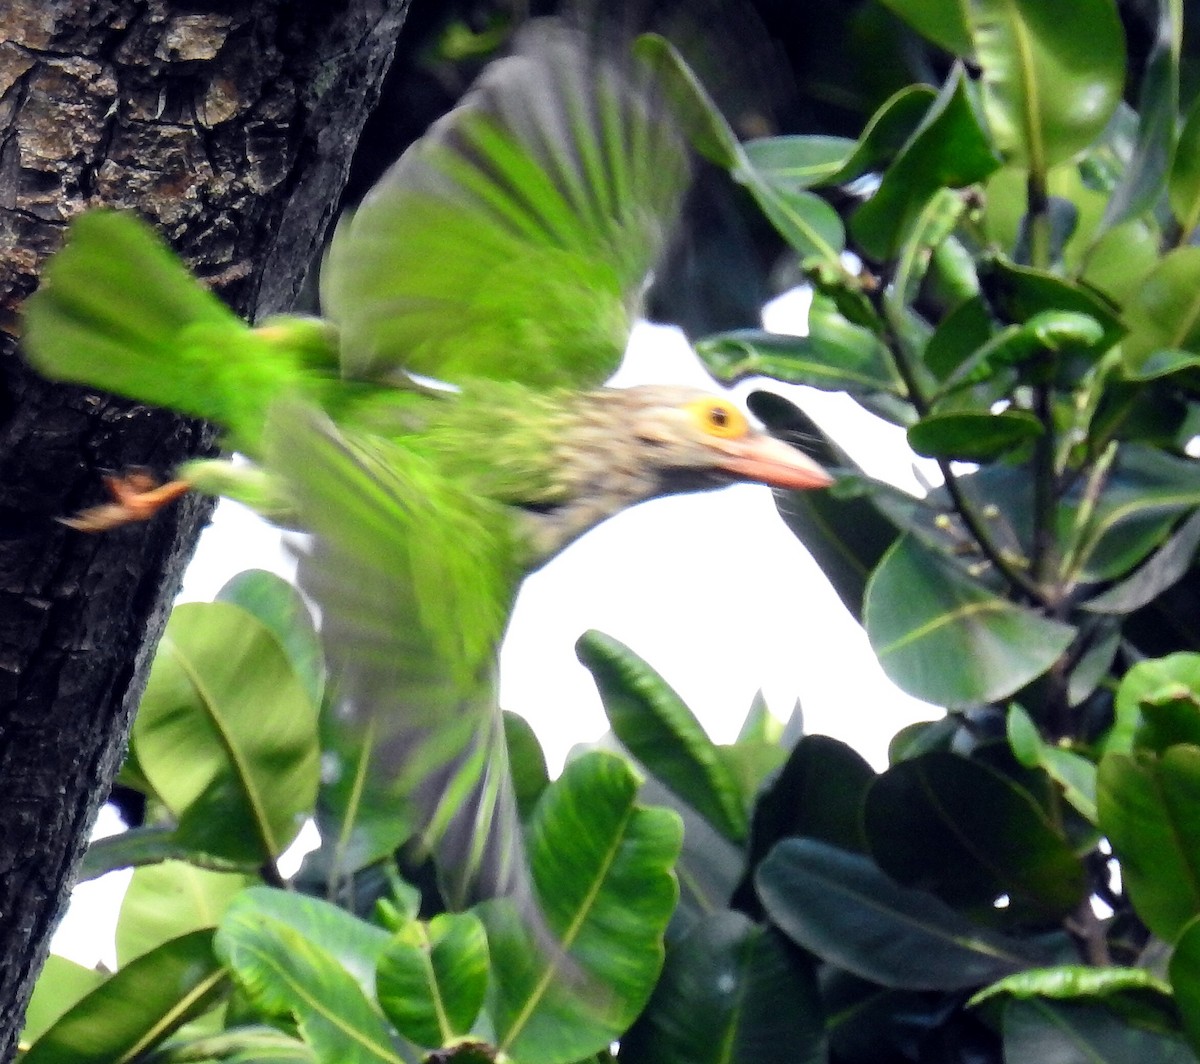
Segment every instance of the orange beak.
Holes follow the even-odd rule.
[[[761,483],[775,488],[798,490],[824,488],[833,483],[834,478],[817,463],[789,444],[763,433],[753,432],[741,438],[712,441],[726,457],[717,464],[721,469],[740,479]]]

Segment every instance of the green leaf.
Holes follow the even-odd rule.
[[[981,918],[988,916],[998,898],[1007,895],[1014,918],[1046,922],[1063,917],[1077,906],[1085,892],[1086,880],[1082,864],[1031,796],[999,773],[980,762],[952,753],[932,752],[893,766],[875,780],[866,796],[864,822],[871,853],[882,870],[903,885],[925,887],[959,910],[974,910]]]
[[[1121,338],[1124,330],[1112,309],[1103,299],[1079,285],[1050,272],[996,258],[989,262],[989,279],[992,284],[991,293],[1002,313],[1017,324],[1033,323],[1040,315],[1050,312],[1056,315],[1067,313],[1090,319],[1102,328],[1099,336],[1080,321],[1073,327],[1070,319],[1049,318],[1048,322],[1062,321],[1061,340],[1053,346],[1055,350],[1068,344],[1089,347],[1096,356],[1107,350]]]
[[[523,820],[528,818],[549,781],[544,753],[535,733],[526,720],[515,713],[504,711],[505,738],[517,805]]]
[[[1062,965],[1054,967],[1034,969],[1006,977],[978,992],[968,1001],[968,1007],[974,1007],[990,999],[1001,996],[1009,996],[1019,999],[1044,998],[1067,1000],[1082,998],[1101,999],[1123,994],[1145,992],[1170,998],[1170,988],[1164,981],[1145,969],[1123,967],[1099,968],[1081,965]]]
[[[1175,0],[1159,3],[1155,40],[1146,59],[1137,101],[1138,121],[1137,139],[1117,186],[1112,191],[1105,214],[1105,225],[1109,226],[1151,211],[1160,199],[1174,149],[1177,164],[1179,157],[1175,142],[1179,96],[1179,66],[1182,32],[1182,5]]]
[[[25,1016],[21,1036],[21,1045],[26,1046],[34,1042],[77,1002],[104,982],[106,977],[102,971],[85,967],[58,955],[50,954],[38,976]]]
[[[1160,658],[1142,661],[1133,666],[1122,679],[1116,693],[1116,720],[1134,723],[1133,744],[1135,748],[1163,754],[1171,745],[1184,744],[1200,747],[1200,653],[1178,652]]]
[[[1194,1051],[1200,1053],[1200,916],[1188,922],[1175,942],[1169,965],[1169,975],[1172,989],[1181,1014],[1184,1028]]]
[[[788,839],[780,843],[758,869],[756,880],[762,903],[775,924],[797,943],[829,963],[886,987],[920,990],[954,990],[983,985],[1039,962],[1026,944],[1001,938],[972,924],[934,896],[923,891],[898,886],[865,857],[850,854],[814,840]]]
[[[854,149],[838,171],[828,177],[829,184],[842,184],[851,182],[869,172],[880,169],[901,151],[921,124],[937,97],[936,91],[928,85],[909,85],[897,91],[882,104],[867,123]]]
[[[222,921],[218,949],[227,926],[235,923],[241,927],[249,927],[257,922],[274,927],[288,928],[325,954],[356,981],[366,994],[373,995],[376,965],[390,938],[388,932],[320,899],[261,885],[245,890],[233,902]]]
[[[139,868],[134,872],[122,902],[116,930],[116,949],[119,966],[123,967],[135,958],[166,941],[194,930],[215,928],[223,914],[238,894],[257,879],[246,875],[210,871],[182,861],[173,860]]]
[[[1168,181],[1168,195],[1171,208],[1182,233],[1186,238],[1200,223],[1200,99],[1196,99],[1190,108],[1176,147]]]
[[[735,842],[744,839],[748,826],[739,783],[694,715],[663,679],[623,644],[599,632],[589,631],[575,644],[578,657],[593,675],[614,733],[647,771],[692,807],[724,835]]]
[[[315,710],[307,689],[272,631],[244,609],[227,603],[183,604],[173,612],[158,651],[132,733],[139,763],[157,793],[178,818],[177,842],[231,860],[272,860],[284,851],[312,810],[317,788],[318,758]]]
[[[1124,884],[1142,921],[1159,937],[1170,943],[1200,910],[1200,820],[1195,813],[1200,806],[1200,747],[1174,746],[1161,756],[1106,754],[1100,762],[1098,776],[1099,827],[1109,839],[1120,862]]]
[[[774,187],[800,190],[829,183],[829,179],[840,171],[855,149],[855,141],[843,137],[816,135],[790,135],[757,139],[745,142],[742,147],[753,167]]]
[[[1125,318],[1128,334],[1123,343],[1124,358],[1131,369],[1137,370],[1151,354],[1161,349],[1182,349],[1193,353],[1200,352],[1200,247],[1181,247],[1168,252],[1145,277],[1126,308]]]
[[[94,841],[89,846],[75,880],[76,884],[87,881],[121,868],[143,866],[171,860],[188,861],[198,866],[220,872],[254,872],[260,867],[256,862],[246,861],[235,862],[201,853],[177,842],[174,828],[146,827],[132,829]]]
[[[415,1055],[398,1053],[383,1018],[364,993],[358,982],[331,954],[287,924],[244,907],[228,913],[216,937],[215,948],[253,1004],[268,1017],[293,1016],[305,1041],[313,1047],[318,1060],[352,1064],[390,1064],[416,1060]]]
[[[780,335],[759,330],[739,330],[706,337],[694,343],[695,351],[715,378],[727,384],[753,376],[765,376],[789,383],[806,384],[829,391],[844,391],[854,394],[899,390],[900,385],[887,352],[879,340],[866,330],[842,321],[837,324],[830,322],[820,337]]]
[[[862,820],[866,797],[875,774],[868,763],[853,749],[841,741],[819,734],[801,736],[778,775],[763,789],[754,807],[743,879],[734,896],[734,904],[742,911],[753,914],[759,909],[753,878],[757,867],[779,841],[788,837],[811,837],[850,852],[866,852],[867,847]]]
[[[951,54],[962,56],[969,54],[971,47],[971,40],[966,15],[967,6],[959,0],[882,0],[883,4],[919,33]]]
[[[394,935],[380,957],[376,974],[379,1001],[386,1015],[404,1037],[421,1046],[438,1048],[470,1032],[483,1004],[488,980],[488,944],[483,924],[473,912],[437,914],[429,923],[414,920]]]
[[[249,570],[238,574],[225,584],[217,594],[217,601],[239,606],[258,619],[275,635],[310,696],[314,709],[319,709],[322,701],[325,677],[323,654],[310,612],[297,589],[276,574],[263,570]]]
[[[741,913],[724,911],[707,916],[669,949],[662,976],[646,1009],[621,1041],[621,1059],[629,1064],[817,1064],[826,1060],[823,1017],[815,980],[809,960],[788,945],[773,929],[757,925]]]
[[[984,108],[994,144],[1007,162],[1024,166],[1043,177],[1051,167],[1076,155],[1100,135],[1121,97],[1125,68],[1123,33],[1113,0],[1060,0],[1051,6],[1036,0],[981,0],[968,6],[976,62],[980,65]]]
[[[899,247],[902,236],[908,231],[926,203],[939,189],[963,187],[983,179],[999,165],[971,105],[961,72],[956,72],[948,81],[922,123],[885,173],[875,194],[856,211],[851,221],[851,232],[865,252],[877,261],[892,258]]]
[[[167,942],[136,959],[79,1000],[46,1030],[22,1059],[34,1064],[126,1064],[157,1046],[188,1021],[210,1009],[226,988],[227,976],[213,954],[211,931],[201,929]]]
[[[997,413],[978,413],[972,412],[933,414],[923,418],[907,430],[908,443],[917,453],[925,456],[950,460],[984,462],[995,460],[1042,435],[1043,426],[1035,416],[1025,411],[1009,410]]]
[[[1158,263],[1159,247],[1159,235],[1152,222],[1144,218],[1133,218],[1107,231],[1090,248],[1078,279],[1093,289],[1102,293],[1120,307],[1131,301],[1142,279]]]
[[[529,827],[528,853],[547,931],[557,945],[550,947],[529,930],[506,899],[481,907],[493,963],[489,1005],[499,1049],[523,1064],[566,1064],[599,1051],[624,1032],[645,1005],[662,966],[662,936],[678,897],[671,870],[681,846],[680,822],[672,812],[637,805],[637,781],[625,760],[613,755],[592,752],[568,764],[561,777],[546,789]]]
[[[1190,567],[1200,541],[1200,511],[1193,515],[1175,532],[1133,574],[1081,605],[1090,612],[1118,615],[1128,614],[1147,605],[1184,577]]]
[[[1007,721],[1007,732],[1010,747],[1021,764],[1031,768],[1040,767],[1061,787],[1065,798],[1090,823],[1095,824],[1097,820],[1096,797],[1096,766],[1085,757],[1044,741],[1038,732],[1035,724],[1024,709],[1015,704],[1010,706]]]
[[[910,534],[901,538],[885,556],[868,583],[864,611],[867,634],[887,675],[906,692],[936,704],[955,706],[1002,700],[1050,668],[1071,643],[1075,630],[995,595]]]
[[[1003,1009],[1003,1032],[1005,1060],[1060,1064],[1179,1064],[1194,1064],[1195,1059],[1180,1039],[1134,1026],[1101,1005],[1057,1002],[1033,999],[1009,1001]]]

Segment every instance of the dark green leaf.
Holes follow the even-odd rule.
[[[682,844],[679,819],[669,811],[638,806],[637,781],[627,763],[617,756],[593,752],[569,763],[562,776],[546,789],[530,824],[527,850],[548,933],[562,948],[550,948],[533,934],[507,899],[489,903],[481,911],[487,928],[493,975],[488,1001],[499,1049],[523,1064],[565,1064],[601,1050],[625,1031],[646,1003],[663,963],[662,935],[676,903],[677,889],[671,870]]]
[[[252,872],[261,866],[251,861],[235,862],[200,853],[177,842],[173,828],[147,827],[132,829],[94,841],[88,848],[75,882],[84,882],[121,868],[143,866],[169,860],[185,860],[209,869],[222,872]]]
[[[908,429],[908,443],[917,453],[925,456],[952,460],[982,462],[992,461],[1020,446],[1038,438],[1043,432],[1042,423],[1034,416],[1024,411],[1010,410],[997,413],[950,413],[929,415]]]
[[[692,712],[662,678],[623,644],[599,632],[589,631],[576,644],[577,655],[592,674],[599,689],[610,724],[625,748],[656,778],[708,820],[720,832],[735,842],[744,839],[748,826],[739,784]]]
[[[1079,813],[1093,825],[1097,821],[1096,798],[1096,767],[1089,759],[1043,740],[1028,713],[1018,705],[1012,705],[1008,711],[1007,726],[1009,744],[1018,760],[1027,767],[1041,767],[1063,790],[1064,796]]]
[[[1019,164],[1044,177],[1051,167],[1078,154],[1102,133],[1121,96],[1125,69],[1123,32],[1112,0],[1061,0],[1050,6],[1035,0],[980,0],[967,9],[976,62],[980,65],[984,107],[993,142],[1007,162]]]
[[[855,148],[855,142],[846,138],[817,135],[801,136],[793,135],[764,138],[745,142],[742,146],[752,165],[769,183],[778,188],[806,189],[828,183],[828,178],[840,170]]]
[[[868,583],[864,612],[868,636],[888,677],[909,693],[939,705],[954,706],[996,701],[1005,698],[1048,670],[1071,643],[1075,630],[1000,597],[967,576],[960,568],[923,545],[914,535],[904,536],[889,550]]]
[[[962,302],[942,320],[929,340],[924,356],[925,367],[943,382],[992,338],[994,324],[983,297],[977,296]]]
[[[1005,1061],[1050,1064],[1157,1064],[1194,1064],[1195,1059],[1180,1039],[1136,1027],[1101,1005],[1044,1001],[1039,999],[1010,1001],[1004,1007],[1003,1026]]]
[[[883,4],[910,25],[919,33],[952,54],[962,56],[970,53],[972,43],[965,14],[966,7],[957,0],[882,0]]]
[[[1124,331],[1121,323],[1104,300],[1080,285],[1068,281],[1052,273],[1012,263],[1002,259],[994,259],[989,264],[989,273],[997,303],[1007,317],[1018,324],[1024,324],[1046,312],[1068,312],[1091,319],[1101,326],[1101,334],[1090,346],[1098,354],[1108,349],[1122,337]],[[1077,337],[1075,342],[1084,343],[1083,337]]]
[[[211,931],[202,929],[172,940],[138,958],[75,1003],[39,1038],[22,1060],[35,1064],[122,1064],[159,1045],[186,1022],[213,1007],[228,983],[226,973],[213,955]]]
[[[999,164],[971,106],[962,76],[957,72],[948,81],[923,122],[885,173],[876,193],[857,210],[851,221],[851,230],[861,247],[872,258],[884,261],[894,256],[903,235],[907,232],[925,204],[939,189],[963,187],[986,177]]]
[[[1148,604],[1164,591],[1183,578],[1190,566],[1200,543],[1200,511],[1192,516],[1132,574],[1106,591],[1085,602],[1082,607],[1092,612],[1119,615],[1128,614]]]
[[[543,750],[532,728],[525,719],[516,714],[505,711],[504,716],[505,739],[508,747],[510,770],[512,774],[516,800],[523,820],[528,818],[549,781],[548,773]]]
[[[1086,889],[1085,871],[1066,841],[1029,794],[983,763],[951,753],[933,752],[895,765],[875,780],[866,797],[864,823],[871,853],[882,870],[903,885],[924,886],[958,909],[974,910],[985,918],[999,897],[1007,895],[1011,914],[1043,923],[1066,915],[1078,905]]]
[[[470,1032],[482,1007],[488,979],[488,946],[483,924],[473,912],[437,914],[428,924],[415,920],[395,934],[380,957],[377,970],[378,996],[384,1012],[402,1035],[418,1045],[437,1049]]]
[[[921,124],[938,94],[928,85],[909,85],[899,90],[881,105],[864,128],[854,149],[840,169],[828,178],[829,183],[838,184],[850,182],[871,171],[879,169],[888,162],[901,150]]]
[[[1169,967],[1171,985],[1182,1019],[1184,1028],[1194,1051],[1200,1054],[1200,916],[1191,920],[1184,928],[1174,944]]]
[[[621,1040],[621,1059],[632,1064],[818,1064],[826,1060],[823,1019],[815,981],[807,959],[770,928],[759,926],[738,912],[712,913],[669,949],[663,973],[647,1007],[631,1030]]]
[[[790,839],[782,841],[760,866],[756,878],[761,900],[772,920],[794,941],[828,962],[883,986],[919,990],[956,990],[983,985],[1039,962],[1027,945],[1002,938],[973,925],[934,896],[923,891],[898,886],[865,857],[850,854],[814,840]]]
[[[726,384],[752,376],[765,376],[790,383],[800,383],[831,391],[846,391],[852,394],[896,390],[900,386],[885,348],[872,334],[841,319],[840,323],[830,322],[819,337],[781,335],[758,330],[742,330],[710,336],[696,342],[695,350],[714,377]]]
[[[1191,352],[1200,352],[1200,247],[1182,247],[1171,250],[1143,280],[1126,308],[1125,321],[1129,331],[1123,345],[1124,357],[1131,370],[1137,370],[1151,354],[1161,349],[1181,349]]]
[[[1174,746],[1161,756],[1106,754],[1100,762],[1098,777],[1099,827],[1109,839],[1121,864],[1123,882],[1141,919],[1159,937],[1170,943],[1200,910],[1200,822],[1195,813],[1200,806],[1200,747]]]
[[[1168,185],[1169,201],[1177,222],[1184,235],[1190,234],[1200,222],[1200,98],[1193,103],[1181,132],[1172,163]],[[1169,5],[1163,5],[1164,12]]]

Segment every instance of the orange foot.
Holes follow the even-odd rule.
[[[122,476],[108,476],[103,479],[114,501],[86,509],[72,518],[59,518],[60,523],[77,530],[89,532],[102,532],[131,523],[149,520],[164,506],[176,500],[190,490],[191,486],[186,480],[174,480],[157,486],[153,477],[143,473],[133,473]]]

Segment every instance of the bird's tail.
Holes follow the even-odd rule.
[[[253,330],[206,288],[145,222],[130,213],[99,210],[85,213],[72,224],[65,247],[48,262],[40,288],[25,303],[22,345],[33,367],[49,378],[77,383],[212,421],[224,428],[236,449],[256,451],[267,409],[282,387],[292,383],[303,363],[332,357],[332,346],[319,323],[294,318],[274,327]]]

